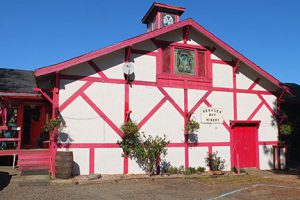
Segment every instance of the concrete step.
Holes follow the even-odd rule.
[[[49,177],[49,170],[47,169],[38,169],[34,170],[25,170],[21,172],[21,176],[26,176],[41,175],[48,175]]]

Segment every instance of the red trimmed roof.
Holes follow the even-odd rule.
[[[40,76],[59,71],[81,63],[89,61],[96,58],[115,51],[138,43],[158,36],[181,28],[185,26],[189,25],[195,29],[199,32],[207,37],[212,41],[225,50],[257,72],[268,79],[277,86],[281,88],[282,86],[279,80],[278,80],[248,59],[240,53],[235,50],[227,44],[218,38],[193,20],[189,18],[183,21],[178,22],[174,24],[149,32],[143,34],[110,46],[85,54],[63,62],[49,66],[41,68],[35,70],[35,76]]]

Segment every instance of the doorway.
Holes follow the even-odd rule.
[[[22,144],[22,148],[35,148],[39,147],[37,142],[39,137],[40,137],[42,130],[42,126],[44,125],[45,121],[45,106],[43,105],[24,105],[23,123]]]
[[[233,166],[237,167],[238,165],[242,168],[249,168],[254,167],[258,168],[259,167],[258,156],[258,129],[260,122],[261,121],[233,121],[232,123],[231,121],[232,133],[232,147],[233,149],[232,154]]]

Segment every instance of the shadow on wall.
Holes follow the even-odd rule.
[[[9,185],[11,179],[11,175],[7,172],[1,172],[0,170],[0,191],[1,191],[6,187]]]
[[[269,168],[272,169],[273,169],[273,155],[272,157],[273,152],[273,148],[271,147],[265,146],[267,145],[263,145],[263,150],[265,155],[267,155],[268,159],[269,157],[268,164]]]
[[[300,168],[289,168],[282,170],[274,170],[273,167],[273,158],[271,161],[269,158],[268,165],[272,170],[272,173],[277,174],[285,175],[289,175],[298,176],[296,177],[300,178]],[[263,147],[264,154],[268,155],[268,157],[272,157],[271,156],[273,153],[273,148],[271,147],[269,147],[265,145]]]

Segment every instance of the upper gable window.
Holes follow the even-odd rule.
[[[209,78],[208,69],[208,58],[206,55],[207,51],[203,49],[197,48],[177,46],[169,46],[164,48],[162,52],[162,74],[176,77],[187,78],[193,78],[191,77],[200,78]]]

